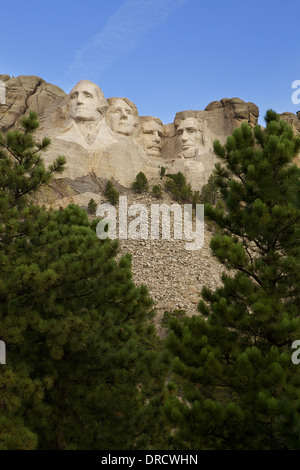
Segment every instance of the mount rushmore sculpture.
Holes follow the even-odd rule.
[[[136,105],[126,97],[113,97],[106,99],[99,86],[88,80],[82,80],[76,84],[68,95],[61,89],[37,77],[23,76],[12,78],[7,75],[0,75],[0,80],[6,85],[6,102],[0,105],[0,129],[3,133],[15,127],[21,116],[33,110],[38,113],[40,124],[36,137],[41,138],[46,136],[51,138],[51,147],[42,155],[47,166],[59,155],[64,155],[67,161],[66,170],[57,179],[61,178],[76,192],[94,191],[93,185],[98,180],[104,181],[111,179],[117,184],[128,189],[139,172],[143,171],[148,178],[158,178],[161,167],[165,167],[168,173],[182,172],[194,188],[199,190],[207,181],[214,168],[216,160],[213,151],[213,141],[218,138],[223,143],[236,126],[246,122],[253,127],[257,122],[259,113],[256,105],[237,98],[214,101],[203,110],[177,112],[173,123],[165,124],[157,117],[139,115]]]

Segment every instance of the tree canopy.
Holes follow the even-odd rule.
[[[1,410],[0,449],[129,449],[147,445],[157,438],[157,427],[153,420],[154,403],[158,403],[163,381],[166,359],[157,351],[158,341],[152,321],[153,303],[145,286],[136,287],[132,280],[131,255],[125,255],[117,262],[118,241],[99,240],[96,235],[97,219],[90,223],[86,212],[71,203],[66,209],[48,210],[30,202],[30,196],[50,180],[53,174],[63,171],[65,159],[60,156],[50,168],[45,169],[41,153],[51,142],[45,138],[40,145],[32,135],[38,124],[35,113],[22,120],[23,131],[14,131],[0,137],[0,334],[7,347],[7,364],[0,366],[0,404]],[[145,429],[149,429],[146,443]]]
[[[218,140],[214,144],[214,150],[220,161],[216,166],[215,181],[224,203],[223,208],[206,205],[205,214],[207,219],[215,221],[222,231],[211,239],[212,253],[225,268],[220,287],[213,291],[204,286],[199,307],[200,315],[180,320],[170,320],[170,332],[167,343],[174,356],[174,369],[178,377],[183,400],[170,399],[165,408],[177,431],[172,438],[177,448],[200,449],[300,449],[300,403],[299,398],[300,368],[291,361],[293,340],[300,339],[300,212],[299,208],[300,170],[292,161],[300,150],[300,139],[294,136],[291,127],[271,110],[266,113],[266,129],[258,125],[253,129],[245,124],[235,130],[223,147]]]

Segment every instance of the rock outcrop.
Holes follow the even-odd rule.
[[[158,117],[140,116],[134,103],[126,98],[111,97],[106,100],[100,88],[94,83],[84,80],[75,85],[69,95],[59,88],[36,76],[20,76],[16,78],[0,74],[0,79],[5,86],[6,92],[5,102],[0,105],[0,131],[5,132],[18,126],[19,119],[31,110],[38,112],[40,127],[36,134],[37,138],[50,137],[52,142],[50,148],[43,155],[46,165],[50,164],[59,155],[64,155],[68,161],[65,172],[53,181],[50,190],[41,196],[48,203],[86,193],[96,194],[108,179],[124,188],[129,188],[139,172],[143,171],[149,179],[156,178],[163,165],[169,173],[183,172],[194,189],[200,190],[213,170],[216,159],[213,152],[213,142],[217,137],[222,143],[237,125],[247,121],[253,127],[257,122],[259,112],[257,106],[237,98],[214,101],[203,110],[177,112],[173,123],[164,125]]]
[[[9,77],[9,75],[0,75],[0,82],[5,91],[5,99],[0,100],[0,131],[6,132],[18,126],[20,118],[32,110],[37,112],[41,126],[35,136],[41,139],[46,136],[51,138],[51,147],[42,155],[47,166],[59,155],[64,155],[67,160],[66,171],[52,182],[50,188],[40,196],[44,202],[56,204],[58,200],[64,205],[72,198],[84,202],[89,194],[98,195],[103,189],[107,180],[112,180],[116,186],[129,189],[139,171],[143,171],[149,179],[156,180],[163,165],[169,173],[182,172],[195,190],[200,190],[207,181],[214,168],[216,160],[213,150],[213,141],[218,138],[223,144],[234,128],[245,122],[254,127],[258,120],[259,111],[255,103],[247,103],[238,98],[224,99],[212,102],[203,110],[192,110],[177,112],[173,123],[165,124],[157,117],[149,116],[139,116],[138,110],[134,103],[127,98],[121,97],[113,97],[106,99],[98,85],[84,79],[75,85],[69,95],[59,88],[36,76]],[[296,133],[300,133],[300,117],[292,113],[284,113],[280,116],[289,122]],[[295,160],[300,165],[300,156]]]
[[[60,102],[59,100],[66,97],[65,92],[58,87],[45,82],[45,80],[35,76],[29,76],[9,77],[9,75],[0,75],[0,80],[5,84],[5,102],[0,104],[0,126],[1,132],[5,132],[15,127],[18,123],[20,118],[26,114],[29,110],[36,111],[41,119],[43,115],[44,115],[46,110],[51,104]]]

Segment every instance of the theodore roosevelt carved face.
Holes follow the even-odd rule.
[[[107,103],[101,89],[95,84],[87,80],[82,80],[76,84],[69,94],[69,116],[77,122],[92,121],[98,121],[103,118],[107,110]]]
[[[160,155],[161,150],[162,146],[163,132],[163,124],[159,119],[155,118],[141,118],[140,142],[147,155],[156,157]]]
[[[181,146],[181,150],[180,155],[186,158],[191,158],[196,157],[197,149],[203,145],[203,137],[202,132],[199,128],[199,124],[196,119],[191,117],[192,118],[187,118],[180,121],[176,128],[176,133],[180,142]]]
[[[138,121],[138,114],[136,106],[132,102],[126,98],[116,98],[114,97],[107,99],[109,106],[106,119],[107,123],[114,132],[128,136],[133,135],[134,129],[137,125]]]

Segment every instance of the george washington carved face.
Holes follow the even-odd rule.
[[[79,122],[82,121],[100,121],[104,116],[108,106],[104,96],[100,88],[95,84],[87,80],[82,80],[76,84],[69,94],[69,111],[70,117]]]

